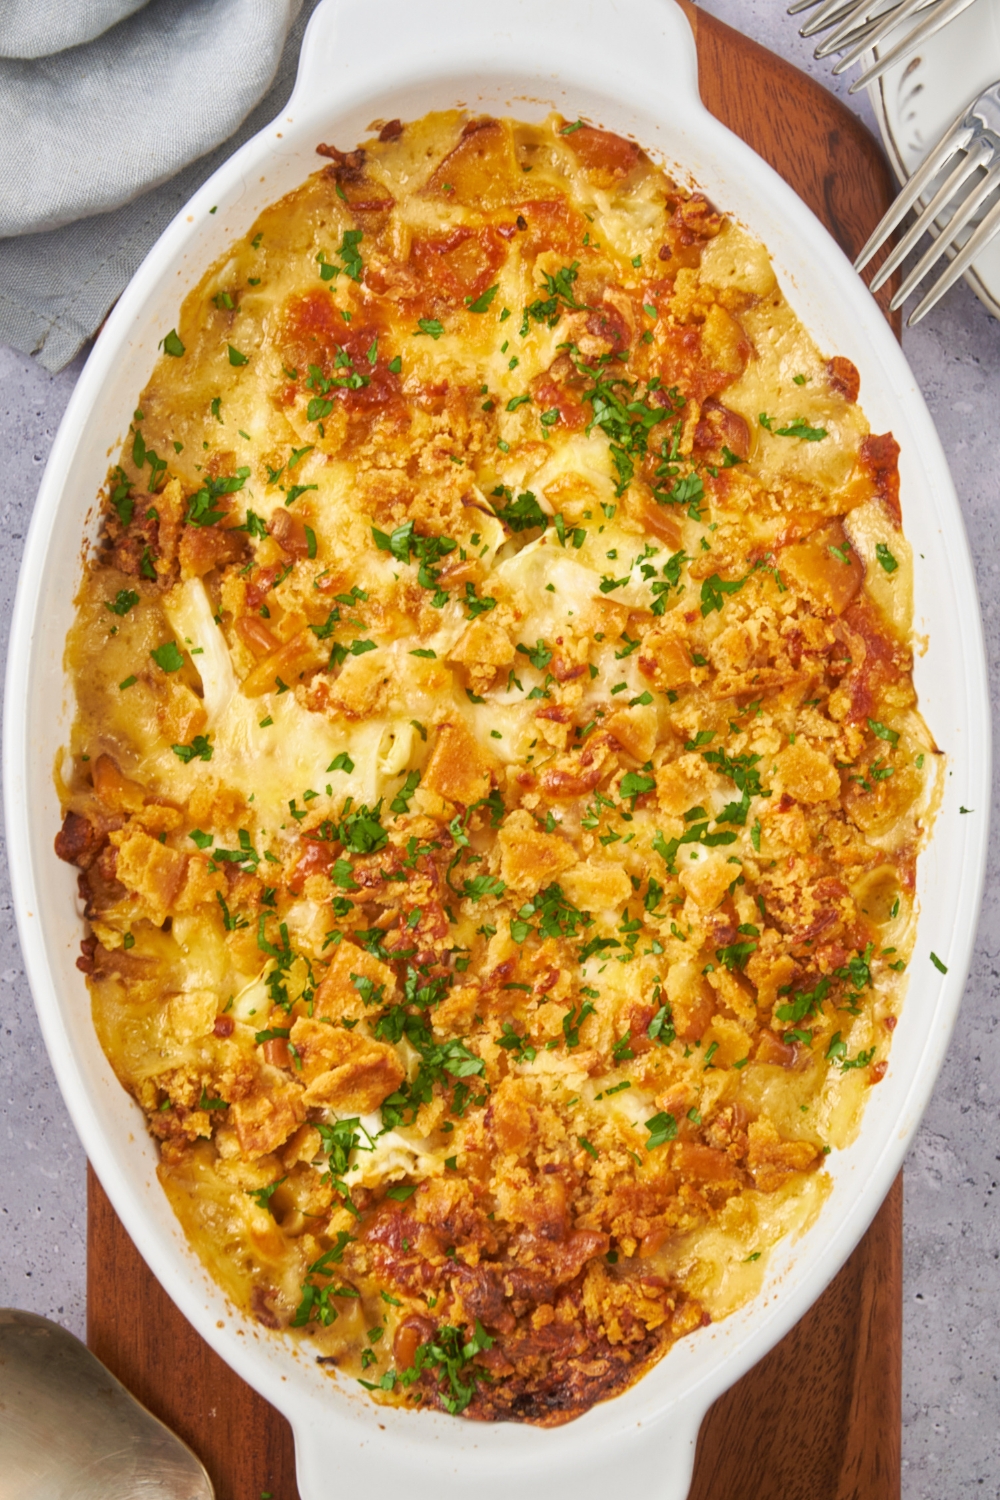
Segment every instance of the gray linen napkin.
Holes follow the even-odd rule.
[[[0,341],[37,356],[49,371],[60,370],[95,332],[153,242],[202,181],[243,142],[278,114],[292,91],[303,30],[318,0],[62,0],[58,6],[37,6],[37,0],[0,0]],[[64,49],[38,56],[37,49],[47,44]]]
[[[75,0],[71,3],[39,5],[37,0],[4,0],[0,9],[0,57],[19,58],[45,57],[91,40],[125,17],[142,8],[149,0]]]

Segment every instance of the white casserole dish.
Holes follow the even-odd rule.
[[[824,229],[772,170],[706,112],[698,97],[695,47],[687,21],[670,0],[506,0],[501,8],[463,0],[325,0],[307,30],[296,91],[282,117],[243,147],[205,184],[154,247],[110,317],[77,384],[46,468],[26,546],[11,633],[4,732],[5,802],[14,899],[25,962],[50,1055],[73,1120],[111,1201],[157,1277],[207,1342],[293,1423],[302,1500],[326,1500],[355,1481],[376,1496],[398,1491],[412,1497],[540,1500],[556,1492],[603,1499],[622,1477],[658,1500],[684,1500],[699,1426],[710,1403],[759,1359],[805,1312],[859,1241],[898,1171],[940,1067],[959,1006],[975,934],[986,856],[990,722],[985,659],[973,573],[958,505],[938,439],[914,379],[878,308]],[[83,976],[74,967],[83,927],[75,912],[75,873],[52,852],[61,815],[51,773],[73,716],[61,661],[95,497],[183,296],[256,215],[318,167],[317,141],[353,147],[374,118],[411,117],[454,104],[539,119],[554,107],[634,137],[766,241],[789,299],[824,351],[849,355],[862,373],[862,400],[874,431],[892,430],[900,443],[904,525],[915,552],[916,632],[929,642],[914,671],[922,710],[949,762],[933,839],[919,862],[920,927],[905,1008],[894,1038],[888,1074],[872,1094],[856,1144],[829,1159],[834,1187],[814,1227],[800,1242],[775,1250],[762,1294],[739,1314],[684,1341],[627,1393],[558,1430],[471,1424],[436,1414],[386,1410],[317,1369],[308,1351],[259,1328],[231,1309],[190,1250],[155,1177],[156,1153],[139,1111],[120,1088],[97,1043]],[[932,948],[949,968],[944,976],[929,961]]]

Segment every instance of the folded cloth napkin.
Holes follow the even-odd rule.
[[[0,341],[37,356],[51,372],[62,368],[95,332],[153,242],[195,189],[235,148],[278,114],[292,91],[304,26],[318,0],[61,0],[58,6],[37,5],[37,0],[0,0]]]
[[[142,8],[148,0],[77,0],[56,5],[39,5],[37,0],[4,0],[0,13],[0,58],[42,58],[91,40],[104,32],[118,21]]]

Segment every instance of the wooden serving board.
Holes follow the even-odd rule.
[[[900,1500],[902,1284],[902,1183],[899,1179],[861,1244],[816,1304],[781,1343],[712,1407],[701,1428],[690,1500]],[[184,1438],[207,1466],[219,1500],[298,1500],[291,1432],[285,1420],[232,1372],[187,1323],[149,1272],[90,1169],[88,1183],[88,1343],[100,1359],[144,1404]],[[880,149],[866,128],[817,82],[684,0],[680,0],[697,38],[701,94],[708,109],[744,139],[794,187],[851,257],[855,255],[894,196],[894,184]],[[884,310],[895,286],[891,282],[880,295]]]

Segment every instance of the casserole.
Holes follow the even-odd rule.
[[[700,1419],[711,1400],[791,1327],[854,1246],[890,1184],[929,1092],[955,1015],[974,929],[985,850],[984,819],[958,819],[958,805],[984,808],[988,765],[983,656],[969,562],[945,465],[912,378],[877,310],[832,244],[797,200],[750,152],[704,113],[696,98],[694,45],[680,12],[661,3],[624,6],[595,46],[596,7],[574,10],[560,4],[507,10],[502,34],[482,16],[434,10],[438,41],[429,44],[419,23],[431,11],[392,11],[375,59],[362,19],[326,5],[308,32],[299,86],[283,120],[243,149],[201,192],[158,245],[113,315],[78,388],[50,461],[27,549],[11,647],[6,748],[8,813],[22,941],[51,1054],[78,1127],[113,1202],[153,1268],[200,1332],[294,1423],[303,1495],[320,1496],[334,1462],[339,1476],[407,1483],[411,1492],[459,1493],[473,1480],[487,1493],[549,1484],[548,1472],[595,1495],[625,1458],[659,1493],[684,1495]],[[136,1123],[97,1047],[73,958],[79,933],[65,930],[70,876],[55,864],[50,841],[58,819],[49,771],[66,735],[61,653],[79,572],[76,543],[86,510],[79,498],[103,477],[106,452],[126,430],[134,390],[148,372],[180,297],[234,234],[311,169],[316,140],[332,137],[353,145],[371,118],[459,103],[500,110],[515,106],[535,119],[554,106],[635,136],[677,164],[766,241],[795,309],[823,346],[850,353],[858,363],[873,427],[893,430],[901,443],[906,529],[917,553],[916,614],[930,644],[915,673],[923,712],[940,733],[951,770],[933,842],[920,863],[922,916],[906,1011],[894,1044],[890,1069],[868,1110],[857,1143],[834,1165],[834,1191],[813,1232],[776,1256],[763,1297],[719,1328],[685,1343],[625,1397],[591,1412],[567,1433],[444,1428],[444,1419],[389,1412],[377,1447],[367,1448],[382,1421],[234,1315],[189,1255],[153,1180],[154,1153],[147,1141],[128,1138]],[[534,72],[537,57],[559,58],[559,87]],[[489,73],[469,72],[468,57],[490,56]],[[671,99],[660,100],[665,65],[670,69]],[[943,978],[929,961],[932,948],[949,970]]]
[[[866,432],[852,363],[821,358],[780,293],[761,244],[665,178],[633,142],[589,126],[462,118],[456,110],[380,127],[380,138],[336,159],[266,211],[182,302],[175,345],[139,396],[66,653],[78,713],[59,775],[67,803],[55,851],[77,865],[89,932],[80,955],[103,1048],[160,1143],[159,1179],[210,1272],[264,1327],[300,1330],[324,1365],[394,1404],[432,1402],[474,1418],[559,1424],[634,1381],[651,1355],[757,1292],[770,1238],[802,1229],[825,1155],[850,1141],[865,1093],[881,1079],[912,946],[914,861],[943,761],[914,709],[909,641],[912,553],[900,531],[895,439]],[[344,270],[323,280],[336,241]]]

